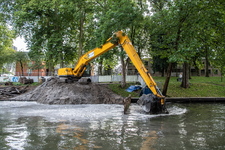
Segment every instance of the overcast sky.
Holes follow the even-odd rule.
[[[18,37],[14,40],[13,41],[13,45],[17,47],[17,50],[20,50],[25,51],[27,47],[26,48],[26,44],[24,38]]]

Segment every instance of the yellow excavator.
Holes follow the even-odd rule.
[[[83,74],[86,69],[89,62],[99,56],[120,44],[123,48],[138,71],[148,87],[149,87],[153,94],[153,95],[150,99],[150,105],[146,105],[149,107],[148,109],[150,114],[155,114],[168,113],[165,106],[165,98],[160,91],[150,74],[143,64],[141,60],[133,46],[127,35],[121,31],[117,31],[119,32],[114,33],[112,37],[109,38],[105,44],[88,52],[81,56],[76,65],[75,68],[60,68],[58,71],[58,75],[61,81],[64,82],[72,82],[77,81],[83,83],[87,82],[87,83],[92,81],[88,78],[81,78]]]

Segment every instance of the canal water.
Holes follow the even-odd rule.
[[[102,104],[98,105],[45,105],[34,102],[0,102],[0,150],[16,149],[23,150],[35,150],[78,149],[103,149],[112,150],[116,149],[135,150],[157,150],[194,149],[221,149],[225,149],[225,104],[199,104],[195,103],[183,104],[168,104],[169,115],[147,115],[143,113],[139,106],[135,104],[131,104],[129,114],[123,115],[123,105],[106,105]]]

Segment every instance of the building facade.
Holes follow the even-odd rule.
[[[46,76],[46,70],[45,66],[44,69],[39,69],[39,71],[38,73],[38,69],[34,70],[30,69],[29,65],[30,66],[36,62],[31,61],[33,62],[23,63],[23,76],[39,76],[37,75],[42,76]],[[22,71],[21,67],[22,68],[20,63],[18,61],[16,64],[16,69],[15,76],[22,76]],[[44,65],[43,61],[42,64]]]
[[[142,60],[142,61],[145,67],[150,73],[153,76],[162,76],[162,73],[158,72],[154,72],[152,69],[152,61],[154,61],[150,58],[149,58]],[[137,75],[138,73],[137,69],[136,68],[131,61],[130,61],[127,68],[127,75]],[[208,68],[209,76],[221,76],[221,72],[216,68],[214,68],[209,64]],[[171,76],[178,76],[180,72],[183,72],[183,66],[181,65],[176,65],[178,66],[173,66]],[[206,72],[205,60],[203,57],[202,62],[204,64],[203,69],[199,70],[199,75],[201,76],[205,76]],[[191,74],[191,76],[197,76],[197,74],[196,70],[194,66],[191,66],[190,70]],[[164,72],[164,75],[166,75],[166,72]]]

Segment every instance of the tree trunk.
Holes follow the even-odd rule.
[[[167,90],[169,83],[170,78],[172,70],[172,63],[169,63],[169,65],[167,71],[167,75],[163,89],[162,95],[163,94],[165,96],[166,96]],[[181,22],[181,19],[180,22],[178,26],[178,29],[176,38],[175,43],[175,47],[174,47],[177,52],[178,50],[178,48],[181,31],[182,23],[183,22],[186,20],[184,18]]]
[[[51,63],[52,59],[51,55],[50,54],[49,63],[49,76],[52,76],[52,61]]]
[[[49,54],[47,60],[48,58],[48,65],[49,65],[48,69],[49,67],[48,72],[48,76],[51,76],[52,75],[53,61],[52,63],[53,58],[52,54]],[[53,46],[52,45],[52,44],[48,42],[47,45],[48,50],[51,51]],[[47,19],[47,27],[50,28],[50,22],[48,16]],[[47,34],[48,40],[51,36],[51,34],[49,30],[47,30]]]
[[[178,73],[177,64],[176,62],[176,77],[178,77]]]
[[[81,12],[80,25],[80,29],[79,42],[79,46],[78,57],[79,59],[82,55],[83,47],[83,29],[85,17],[85,12],[83,11]]]
[[[167,75],[164,85],[162,94],[165,96],[166,96],[167,91],[168,87],[171,74],[172,70],[172,63],[169,63],[169,65],[167,71]]]
[[[24,75],[23,68],[23,64],[21,60],[20,62],[22,74],[23,77]]]
[[[209,77],[209,73],[208,68],[209,64],[208,57],[208,47],[206,45],[205,50],[205,58],[206,64],[205,62],[206,68],[205,77]]]
[[[195,67],[196,75],[199,76],[200,76],[199,71],[199,69],[196,65]]]
[[[58,13],[57,2],[55,2],[55,16],[56,20],[55,25],[55,31],[57,34],[59,39],[60,38],[62,38],[58,36],[60,36],[59,32],[59,28]],[[62,48],[60,48],[59,53],[60,68],[64,68],[64,64],[63,53]],[[63,41],[62,43],[62,40],[60,40],[56,43],[59,45],[62,45]]]
[[[38,84],[39,82],[39,67],[38,69]]]
[[[99,64],[100,66],[98,68],[98,75],[102,75],[102,65],[103,61],[100,61]]]
[[[193,62],[195,69],[197,77],[198,76],[200,76],[199,71],[199,67],[198,69],[196,62],[196,58]]]
[[[164,77],[164,66],[162,69],[162,73],[161,77]]]
[[[189,88],[189,63],[185,62],[184,61],[183,67],[183,71],[182,82],[181,87],[185,88]]]
[[[63,52],[60,56],[60,68],[64,68],[64,67],[63,54]]]
[[[191,79],[191,65],[189,63],[189,79]]]
[[[121,86],[123,89],[126,85],[126,76],[125,69],[126,71],[125,64],[122,56],[121,58],[120,56],[122,68],[122,77]]]
[[[221,83],[222,81],[223,71],[223,67],[221,65]]]
[[[126,67],[129,61],[129,57],[127,58],[125,62],[124,63],[124,58],[122,55],[120,56],[122,68],[122,77],[121,86],[123,89],[126,85]],[[121,46],[121,51],[123,51],[123,49]]]

